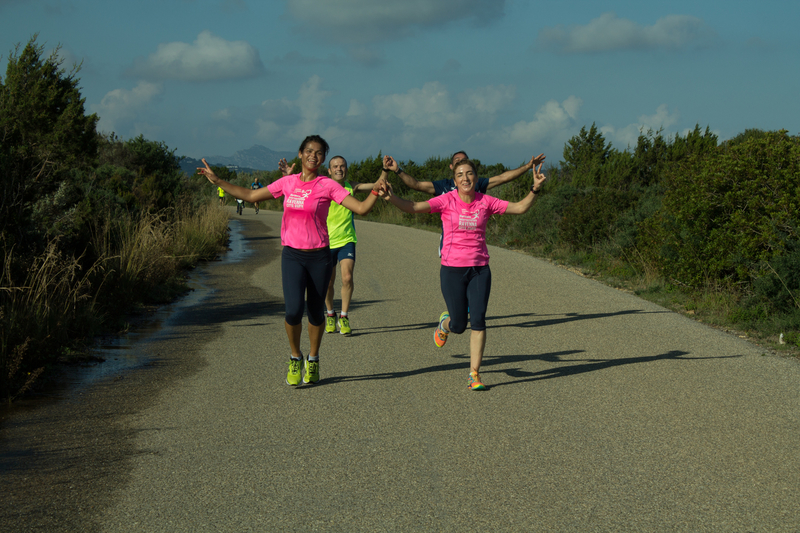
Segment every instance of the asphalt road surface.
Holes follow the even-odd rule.
[[[743,340],[692,321],[653,304],[517,252],[490,248],[493,283],[482,377],[489,390],[475,393],[467,390],[469,334],[452,335],[441,350],[432,343],[433,328],[444,306],[439,287],[436,233],[359,221],[351,337],[328,333],[322,341],[320,384],[293,389],[284,383],[289,352],[284,329],[280,268],[279,213],[247,211],[237,219],[248,251],[233,261],[212,263],[197,274],[209,290],[174,307],[157,332],[138,343],[144,361],[136,367],[67,389],[54,401],[5,413],[0,428],[0,531],[232,531],[676,531],[800,531],[800,366],[796,360],[774,356]]]

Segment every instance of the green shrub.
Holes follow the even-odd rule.
[[[675,168],[670,175],[662,209],[649,221],[643,225],[643,239],[640,243],[661,259],[664,275],[696,288],[710,281],[750,284],[751,279],[759,276],[762,263],[782,253],[788,239],[797,239],[797,220],[800,207],[800,141],[781,131],[750,138],[731,146],[724,146],[710,154],[689,158],[687,164]]]

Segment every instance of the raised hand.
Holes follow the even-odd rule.
[[[539,162],[538,167],[534,166],[533,169],[533,184],[531,188],[540,189],[542,184],[547,178],[541,171],[543,163]]]
[[[536,165],[540,165],[544,162],[545,158],[545,155],[543,154],[539,154],[538,156],[532,157],[531,162],[530,160],[529,164],[533,169]]]
[[[285,158],[282,158],[279,162],[279,169],[281,172],[283,177],[287,175],[292,174],[295,165],[293,164],[290,166]]]
[[[392,157],[387,155],[383,159],[383,168],[390,170],[396,173],[399,168],[398,164]]]
[[[221,179],[216,175],[207,162],[203,157],[201,160],[205,166],[203,167],[197,168],[198,174],[203,174],[211,183],[216,185]]]

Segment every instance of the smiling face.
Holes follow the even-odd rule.
[[[298,156],[304,169],[308,171],[315,171],[324,163],[326,154],[322,145],[314,140],[305,144],[301,151],[298,152]]]
[[[347,173],[347,164],[343,157],[339,156],[336,156],[331,159],[329,166],[329,173],[330,177],[339,183],[343,183],[345,181]]]
[[[459,193],[470,194],[474,193],[477,177],[474,165],[471,161],[465,160],[461,160],[454,169],[454,179],[456,187]]]

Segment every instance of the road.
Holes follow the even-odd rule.
[[[289,350],[284,331],[280,272],[279,213],[246,211],[239,219],[249,252],[239,262],[212,263],[201,273],[208,295],[178,309],[140,348],[147,356],[147,364],[70,391],[62,399],[5,417],[0,428],[0,465],[3,471],[0,531],[461,531],[471,529],[502,531],[800,531],[800,363],[765,353],[761,348],[630,295],[517,252],[490,248],[493,283],[482,377],[489,391],[467,391],[469,335],[451,335],[445,348],[435,348],[431,334],[444,305],[438,285],[437,233],[359,221],[352,336],[325,335],[321,352],[321,383],[295,389],[284,384]]]

